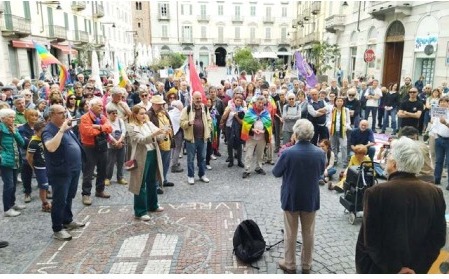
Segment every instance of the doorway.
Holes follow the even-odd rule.
[[[387,86],[392,83],[400,83],[401,79],[401,74],[402,64],[404,45],[404,38],[405,30],[403,24],[399,21],[394,21],[387,30],[386,39],[383,72],[382,85]]]
[[[226,63],[226,58],[227,52],[223,47],[219,47],[215,50],[216,60],[216,65],[220,67],[225,67]]]

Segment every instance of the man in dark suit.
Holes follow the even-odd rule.
[[[433,184],[421,181],[416,176],[424,164],[424,158],[417,143],[411,139],[403,137],[392,144],[392,148],[386,164],[386,170],[389,174],[388,182],[379,184],[366,190],[364,196],[364,215],[356,246],[356,273],[406,273],[410,274],[417,273],[427,273],[431,266],[438,256],[441,248],[445,245],[446,231],[445,211],[446,207],[442,190]]]
[[[302,274],[310,273],[314,241],[315,213],[320,207],[319,183],[320,177],[325,168],[325,153],[310,142],[314,135],[314,125],[308,120],[304,119],[300,119],[294,124],[293,131],[297,143],[292,147],[284,151],[272,171],[275,177],[282,177],[281,196],[281,206],[284,212],[285,236],[284,234],[285,248],[284,259],[279,262],[279,267],[286,273],[296,273],[296,243],[298,228],[298,219],[300,219],[303,244],[301,254]]]

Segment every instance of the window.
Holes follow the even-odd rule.
[[[69,30],[69,22],[68,13],[64,12],[64,16],[65,30],[69,31],[67,30]]]
[[[218,39],[221,43],[222,42],[224,41],[223,36],[223,28],[224,27],[220,26],[218,28]]]
[[[160,3],[159,6],[160,7],[159,12],[161,17],[168,17],[169,15],[169,4],[167,3]]]
[[[218,14],[219,16],[223,16],[223,5],[218,5]]]
[[[136,2],[136,10],[142,10],[142,3],[140,2]]]
[[[75,32],[76,31],[78,31],[78,18],[75,14],[73,17],[74,25]]]
[[[235,15],[236,17],[240,17],[240,6],[235,6]]]
[[[207,5],[203,4],[200,6],[200,15],[204,17],[205,15],[206,17],[206,6]]]
[[[29,1],[23,1],[24,15],[26,19],[31,19],[30,10],[30,8]]]
[[[271,28],[266,28],[265,33],[265,38],[267,39],[271,39]]]
[[[92,34],[92,27],[91,22],[89,19],[88,22],[89,34]]]
[[[287,37],[287,31],[286,27],[282,27],[281,30],[281,37],[282,41],[285,41]]]
[[[250,30],[250,39],[253,39],[251,40],[255,39],[255,34],[256,28],[255,27],[251,27]]]
[[[88,32],[88,22],[87,21],[89,20],[85,19],[84,20],[84,31],[87,32]]]
[[[424,84],[432,84],[433,80],[433,76],[435,71],[435,59],[431,58],[425,58],[427,59],[422,59],[421,68],[421,75],[425,77],[424,82]]]
[[[163,25],[161,26],[162,36],[160,37],[164,38],[168,38],[168,27],[167,25]]]
[[[201,26],[201,38],[206,38],[207,36],[207,30],[206,26]]]
[[[183,26],[182,31],[182,37],[187,40],[191,40],[192,38],[192,26]]]
[[[240,27],[235,27],[235,39],[240,39]]]
[[[287,7],[282,7],[282,16],[283,18],[287,17]]]
[[[250,16],[256,16],[256,6],[251,6],[250,9]]]
[[[138,22],[138,28],[141,28],[141,24],[142,23]]]
[[[192,5],[188,4],[181,4],[181,15],[192,15]]]
[[[266,7],[266,16],[267,18],[271,18],[271,7]]]
[[[351,47],[350,50],[350,57],[351,55],[350,62],[350,71],[349,71],[351,75],[351,79],[354,79],[355,75],[356,60],[357,52],[357,47]]]

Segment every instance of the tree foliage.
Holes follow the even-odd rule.
[[[335,61],[340,57],[340,50],[337,44],[332,45],[326,42],[319,42],[321,43],[316,43],[312,45],[311,56],[311,61],[315,66],[318,75],[322,75],[327,71],[333,68],[331,65],[334,65]]]
[[[235,62],[239,67],[240,71],[246,71],[248,74],[255,73],[261,68],[261,66],[258,60],[254,58],[253,58],[252,54],[251,49],[247,48],[243,48],[235,52],[234,57]]]
[[[174,69],[181,67],[185,61],[186,57],[184,54],[178,53],[170,53],[168,54],[163,56],[160,60],[156,60],[151,67],[153,70],[157,70],[166,68],[166,67],[170,66]]]

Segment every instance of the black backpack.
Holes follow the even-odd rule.
[[[260,258],[263,254],[266,247],[266,243],[257,224],[252,220],[244,220],[239,224],[234,233],[233,242],[234,252],[237,258],[243,262],[250,264],[254,262]],[[251,265],[253,267],[258,269],[258,268]]]

